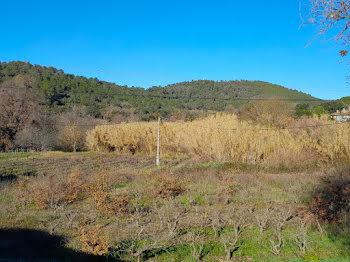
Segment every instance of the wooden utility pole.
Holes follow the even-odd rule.
[[[156,161],[156,165],[159,166],[160,164],[160,117],[158,117],[158,125],[157,140],[157,150]]]

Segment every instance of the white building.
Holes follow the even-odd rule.
[[[344,108],[340,111],[341,110],[336,110],[338,111],[333,113],[329,115],[331,116],[330,117],[334,119],[338,122],[345,122],[350,120],[350,107],[349,105],[348,109]]]

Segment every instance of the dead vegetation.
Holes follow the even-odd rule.
[[[186,122],[163,123],[161,129],[161,155],[182,156],[188,156],[206,161],[223,161],[254,164],[261,164],[273,166],[284,166],[288,168],[304,168],[340,162],[349,161],[350,157],[348,124],[336,124],[330,121],[317,119],[297,120],[289,118],[285,125],[267,124],[238,120],[236,116],[231,114],[216,114],[203,119]],[[138,152],[154,154],[156,150],[156,123],[124,123],[113,126],[98,126],[87,135],[88,146],[91,150],[104,151],[114,151],[134,154]]]
[[[184,189],[182,185],[182,181],[167,173],[164,173],[157,176],[159,177],[156,180],[154,192],[154,196],[157,197],[164,198],[175,197],[183,193]]]
[[[347,166],[346,168],[341,168],[334,171],[333,172],[322,177],[321,186],[315,190],[311,199],[310,205],[310,209],[312,213],[316,215],[319,219],[330,222],[339,220],[344,213],[346,214],[350,213],[350,170]]]

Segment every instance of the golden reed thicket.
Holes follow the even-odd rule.
[[[161,124],[161,154],[174,156],[179,155],[184,155],[208,161],[229,161],[247,163],[283,164],[287,165],[301,164],[332,163],[336,161],[350,161],[349,144],[350,123],[338,124],[329,120],[309,119],[295,120],[291,118],[286,129],[273,128],[238,120],[236,116],[231,114],[217,113],[206,118],[188,122],[169,122]],[[98,126],[87,134],[87,144],[90,149],[98,151],[139,152],[150,154],[155,154],[156,150],[157,128],[157,122],[137,122],[133,123],[123,123],[118,125]]]

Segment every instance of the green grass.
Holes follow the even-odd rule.
[[[5,160],[13,159],[26,158],[32,157],[40,155],[40,153],[32,152],[20,152],[16,153],[0,153],[0,161]]]

